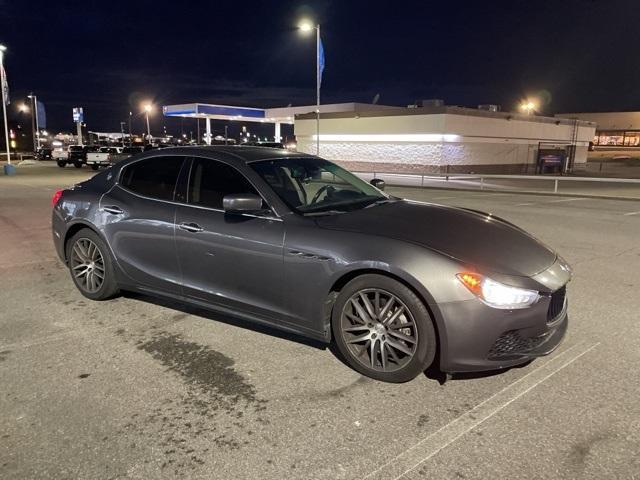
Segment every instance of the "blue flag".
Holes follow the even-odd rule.
[[[46,128],[46,114],[44,104],[40,101],[38,99],[37,104],[37,112],[38,124],[39,128]]]
[[[322,80],[323,73],[325,65],[324,49],[323,44],[321,39],[319,40],[318,53],[318,61],[319,69],[318,74],[319,78],[318,79],[318,83],[321,84]]]

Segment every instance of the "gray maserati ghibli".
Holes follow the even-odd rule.
[[[124,161],[71,188],[58,191],[53,198],[52,228],[55,247],[80,292],[89,299],[106,300],[125,290],[159,295],[334,344],[338,355],[351,367],[366,376],[389,382],[407,382],[434,363],[445,373],[501,369],[518,365],[554,351],[564,337],[568,323],[566,287],[572,271],[560,256],[517,226],[487,213],[402,199],[385,194],[382,180],[367,183],[334,163],[314,156],[263,147],[228,147],[183,147],[150,151]]]

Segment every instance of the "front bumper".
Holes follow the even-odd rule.
[[[440,369],[448,373],[493,370],[516,366],[552,352],[558,347],[567,332],[568,322],[566,283],[570,277],[569,273],[563,278],[559,275],[554,276],[553,291],[542,295],[537,303],[528,308],[515,310],[501,310],[490,307],[476,299],[447,303],[438,305],[442,318],[445,332],[440,337]],[[558,270],[554,265],[549,271]]]

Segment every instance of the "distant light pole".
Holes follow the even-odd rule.
[[[27,96],[31,101],[32,117],[32,129],[34,148],[34,152],[38,151],[40,147],[39,122],[38,116],[37,105],[37,96],[32,93]]]
[[[130,110],[129,114],[128,123],[129,142],[129,144],[130,148],[132,145],[131,126],[132,120],[132,116],[133,114]]]
[[[321,49],[320,24],[313,25],[310,21],[303,21],[299,24],[299,28],[303,33],[308,33],[315,29],[316,31],[316,154],[320,155],[320,99],[321,77]]]
[[[120,122],[121,132],[121,139],[122,147],[126,146],[125,145],[124,135],[124,128],[125,122]]]
[[[10,153],[9,132],[7,119],[6,104],[7,106],[6,89],[7,81],[3,63],[4,52],[6,51],[6,47],[4,45],[0,45],[0,88],[2,91],[2,103],[3,113],[5,132],[6,150],[7,158],[7,164],[10,165],[11,163]],[[5,171],[6,174],[6,168]]]
[[[143,106],[144,112],[145,112],[147,131],[147,139],[151,144],[150,122],[149,124],[149,114],[153,109],[153,108],[152,104],[148,103]]]

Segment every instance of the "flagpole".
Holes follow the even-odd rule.
[[[2,93],[2,102],[6,144],[7,164],[10,165],[11,163],[10,152],[9,135],[7,119],[6,104],[6,98],[5,85],[7,84],[6,75],[4,68],[3,61],[4,52],[7,48],[3,45],[0,45],[0,76],[1,74],[0,82]]]
[[[320,156],[320,44],[321,40],[320,35],[320,26],[318,23],[316,26],[316,81],[317,85],[316,120],[316,155]]]

